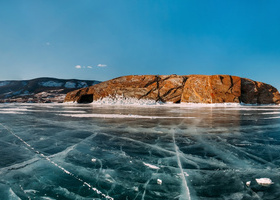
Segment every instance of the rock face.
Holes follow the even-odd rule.
[[[211,76],[193,76],[189,77],[185,83],[181,101],[183,102],[204,103],[219,103],[228,102],[239,103],[240,101],[239,97],[241,96],[241,79],[240,77],[224,75],[215,75]]]
[[[188,75],[184,76],[174,75],[132,75],[130,76],[124,76],[100,83],[90,87],[84,88],[67,93],[64,102],[70,102],[87,103],[107,97],[111,97],[122,96],[126,98],[148,99],[157,101],[179,103],[183,102],[190,103],[221,103],[228,102],[232,103],[261,104],[280,104],[280,95],[276,88],[270,85],[261,82],[257,82],[252,80],[235,76],[225,75],[214,75],[210,76],[204,75]]]

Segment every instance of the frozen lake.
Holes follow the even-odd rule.
[[[179,106],[152,105],[148,106],[118,106],[95,104],[80,105],[76,104],[0,104],[0,200],[57,199],[61,200],[68,199],[78,200],[99,199],[135,200],[178,199],[183,200],[196,199],[211,200],[230,199],[234,200],[267,199],[280,199],[280,106],[243,106],[237,105],[193,106],[189,105]]]

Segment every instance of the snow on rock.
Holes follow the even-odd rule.
[[[47,81],[45,82],[38,83],[42,86],[47,87],[60,87],[64,84],[60,82],[51,81]]]
[[[24,86],[26,86],[28,83],[25,81],[24,80],[21,84]]]
[[[93,102],[93,104],[97,104],[114,105],[161,105],[162,103],[163,102],[158,102],[154,100],[145,99],[129,98],[124,97],[124,96],[117,95],[114,97],[109,96],[101,99],[99,99]]]
[[[69,81],[65,83],[65,87],[68,88],[76,88],[76,83]]]
[[[78,88],[83,88],[88,87],[88,84],[85,82],[79,82],[78,84]]]
[[[13,95],[17,95],[21,94],[22,90],[20,90],[12,93]]]
[[[8,81],[1,81],[0,84],[0,88],[1,86],[5,86],[11,83]]]

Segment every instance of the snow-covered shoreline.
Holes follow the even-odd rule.
[[[259,107],[263,106],[268,107],[280,107],[280,105],[274,104],[255,104],[235,103],[214,103],[210,104],[202,103],[182,103],[162,102],[153,100],[143,99],[129,98],[119,97],[115,98],[107,97],[106,98],[100,99],[91,103],[87,103],[93,105],[120,106],[134,106],[138,107],[147,106],[171,107]],[[83,105],[76,102],[65,102],[62,104],[76,104]]]

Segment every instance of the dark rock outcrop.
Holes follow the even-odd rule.
[[[77,90],[67,93],[64,102],[70,102],[87,103],[107,97],[113,97],[122,96],[126,98],[149,99],[158,101],[178,103],[182,102],[191,103],[225,103],[223,102],[254,104],[280,104],[280,95],[276,88],[270,85],[261,82],[257,82],[252,80],[235,76],[225,75],[214,75],[210,76],[204,75],[188,75],[184,76],[174,75],[132,75],[130,76],[124,76],[100,83],[93,86]]]

